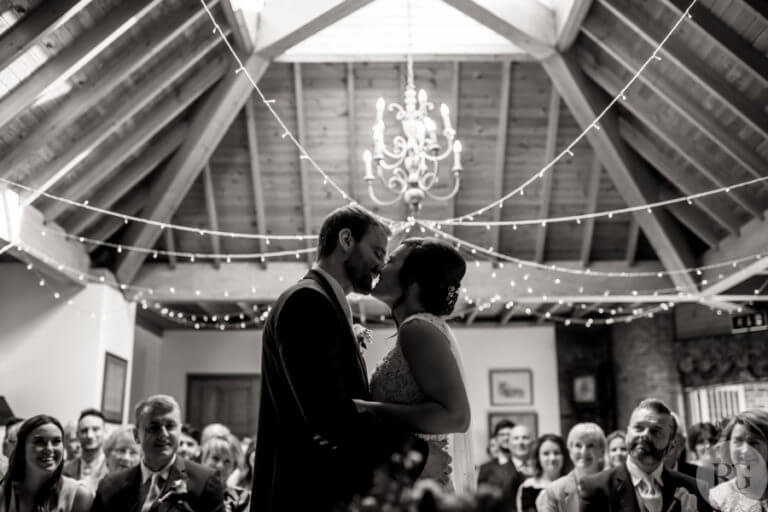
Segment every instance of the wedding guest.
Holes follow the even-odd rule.
[[[605,469],[610,469],[624,465],[627,458],[626,433],[622,430],[616,430],[608,435],[606,439],[607,452]]]
[[[64,431],[58,419],[45,415],[39,415],[26,420],[18,429],[17,446],[11,454],[8,473],[2,482],[0,489],[0,512],[89,512],[93,496],[89,490],[75,480],[63,475]]]
[[[226,512],[241,512],[247,510],[251,494],[245,489],[241,487],[227,485],[227,481],[233,473],[241,464],[243,458],[239,441],[234,435],[230,435],[225,438],[221,437],[210,437],[202,446],[202,464],[216,470],[225,489],[224,496],[224,507]]]
[[[207,440],[213,437],[220,437],[225,438],[231,434],[230,429],[226,426],[220,423],[213,423],[204,427],[202,433],[200,437],[200,445],[204,444]]]
[[[81,456],[64,464],[64,475],[68,476],[84,483],[89,490],[95,492],[99,482],[109,473],[106,464],[106,459],[103,450],[105,420],[101,411],[94,409],[86,409],[81,412],[77,424],[77,435],[81,448]]]
[[[531,450],[531,459],[528,465],[533,469],[533,476],[526,479],[518,490],[516,502],[518,512],[536,512],[536,499],[545,487],[565,474],[565,461],[566,445],[561,437],[553,434],[545,434],[537,439]]]
[[[633,411],[628,425],[626,441],[629,451],[625,465],[582,478],[580,482],[582,512],[629,512],[641,510],[656,512],[671,510],[680,510],[684,512],[701,511],[707,512],[711,509],[699,490],[697,480],[664,467],[663,461],[671,446],[677,426],[668,406],[658,399],[644,399]]]
[[[165,395],[155,395],[139,403],[135,411],[136,436],[141,448],[141,463],[133,468],[109,475],[100,483],[94,501],[92,512],[148,512],[162,502],[167,510],[186,510],[190,512],[209,512],[220,511],[223,506],[223,489],[220,479],[214,470],[184,459],[177,455],[181,426],[181,414],[179,405],[172,397]]]
[[[573,470],[553,482],[540,493],[536,501],[536,511],[541,512],[579,512],[580,498],[578,490],[578,483],[581,478],[598,473],[604,459],[606,442],[605,435],[601,427],[594,423],[587,422],[577,424],[570,430],[567,439],[567,449],[573,465]]]
[[[509,444],[509,451],[513,462],[517,470],[527,476],[530,476],[534,473],[528,464],[531,451],[531,442],[532,442],[530,430],[524,425],[517,425],[510,431]]]
[[[253,471],[256,443],[253,438],[245,438],[250,441],[245,445],[244,454],[240,465],[232,474],[227,481],[227,484],[234,487],[240,487],[246,489],[252,489]],[[243,446],[242,439],[241,441],[241,447]]]
[[[485,484],[504,490],[514,486],[514,496],[516,495],[518,486],[525,480],[523,475],[519,473],[511,459],[511,454],[509,450],[509,440],[511,436],[511,432],[515,426],[514,422],[507,420],[501,420],[495,425],[492,438],[497,439],[498,451],[498,457],[483,464],[479,467],[478,480],[479,485]]]
[[[69,422],[65,427],[65,461],[71,461],[81,456],[81,449],[80,442],[77,436],[77,426]]]
[[[140,456],[140,448],[135,438],[135,428],[131,425],[118,428],[109,435],[104,443],[104,451],[106,458],[109,475],[119,471],[132,468],[139,464]]]
[[[688,430],[688,447],[690,451],[692,463],[702,466],[713,467],[713,450],[718,440],[719,434],[717,429],[712,423],[706,422],[693,424]]]
[[[10,459],[10,456],[17,443],[17,434],[20,427],[24,420],[23,418],[16,417],[12,417],[7,420],[5,427],[5,434],[2,447],[2,454]]]
[[[186,423],[182,425],[179,443],[178,455],[187,460],[195,462],[200,462],[201,451],[200,438],[200,432],[190,424]]]
[[[684,453],[687,443],[687,441],[680,418],[674,411],[672,415],[676,422],[676,433],[669,451],[664,459],[664,464],[669,470],[676,471],[702,481],[709,487],[713,487],[717,483],[714,469],[707,466],[700,466],[687,462]]]
[[[500,453],[498,439],[494,437],[491,437],[488,442],[487,449],[486,447],[486,452],[490,460],[498,460],[499,454]]]
[[[768,412],[757,409],[745,411],[734,416],[723,430],[722,438],[724,442],[723,463],[734,469],[735,477],[712,488],[709,494],[709,499],[714,510],[721,512],[741,511],[758,512],[765,510],[768,503],[768,446]]]

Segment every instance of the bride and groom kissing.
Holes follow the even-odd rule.
[[[284,292],[275,302],[263,329],[262,386],[251,511],[333,510],[369,489],[374,470],[408,447],[420,454],[413,476],[435,479],[446,489],[467,490],[475,483],[468,432],[470,413],[461,360],[455,338],[441,317],[453,311],[467,264],[455,248],[437,239],[413,238],[405,240],[388,256],[389,229],[364,209],[353,205],[336,209],[324,221],[319,234],[317,264],[303,279]],[[347,293],[372,294],[390,307],[398,330],[396,344],[374,372],[369,383],[367,367],[356,341]]]

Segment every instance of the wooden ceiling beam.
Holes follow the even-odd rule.
[[[658,67],[652,65],[647,67],[640,76],[640,81],[653,91],[677,112],[741,165],[755,177],[760,177],[766,175],[765,159],[755,149],[754,145],[744,141],[730,128],[719,122],[717,117],[703,106],[701,97],[693,98],[687,90],[680,86]],[[585,23],[582,30],[589,38],[633,75],[643,65],[644,60],[642,55],[626,46],[623,42],[625,35],[610,27],[617,25],[612,20],[608,10],[601,7]],[[768,73],[768,64],[765,72]]]
[[[683,194],[690,195],[707,191],[716,188],[716,184],[700,175],[694,176],[683,170],[658,148],[655,142],[649,139],[644,133],[625,118],[621,118],[619,122],[619,132],[623,139],[644,159],[671,183],[681,190]],[[720,198],[714,197],[703,197],[693,202],[704,211],[726,230],[733,234],[738,234],[741,223],[740,219],[734,212],[733,208]]]
[[[65,23],[89,4],[92,0],[60,0],[44,6],[39,5],[30,13],[21,18],[18,22],[0,36],[0,70],[4,69],[35,45],[39,43],[47,36]]]
[[[738,259],[747,258],[754,255],[763,254],[762,259],[744,260],[741,265],[720,267],[704,270],[701,279],[705,279],[710,283],[719,286],[707,288],[709,294],[722,292],[744,280],[765,270],[759,266],[752,266],[753,263],[768,260],[765,256],[768,252],[768,220],[753,219],[742,228],[741,236],[735,236],[731,235],[720,241],[717,249],[710,249],[701,256],[701,265],[708,266]],[[739,274],[733,274],[733,278],[720,285],[723,280],[719,278],[722,274],[727,280],[730,273],[738,272],[745,262],[749,271]]]
[[[164,237],[165,247],[167,251],[172,252],[176,251],[175,241],[174,230],[169,229],[164,231]],[[171,270],[175,270],[177,263],[177,258],[175,254],[168,254],[167,257],[168,266]]]
[[[741,3],[751,9],[754,14],[761,17],[765,20],[768,20],[768,4],[762,0],[741,0]]]
[[[587,193],[587,204],[584,212],[590,214],[596,212],[599,192],[599,188],[602,171],[602,166],[599,158],[595,154],[592,164],[589,177]],[[584,225],[580,255],[581,266],[585,267],[589,264],[594,235],[595,218],[588,218],[583,221]]]
[[[556,46],[558,50],[563,51],[568,50],[574,42],[583,23],[586,18],[592,4],[592,0],[573,0],[563,1],[555,2],[555,15],[558,35]]]
[[[354,64],[348,62],[346,65],[346,95],[347,121],[346,125],[347,131],[348,167],[349,181],[347,191],[349,197],[353,200],[357,200],[356,191],[360,169],[357,144],[356,114],[355,99],[355,87]]]
[[[165,222],[169,221],[202,169],[203,163],[208,161],[234,119],[252,93],[252,85],[242,73],[232,73],[219,82],[192,118],[188,137],[163,170],[151,192],[144,216],[155,221]],[[148,225],[133,225],[126,234],[126,245],[152,246],[160,235],[160,228]],[[124,253],[118,263],[117,274],[120,281],[130,283],[138,272],[146,256],[143,253]],[[259,80],[267,68],[268,62],[260,57],[253,55],[244,64],[245,68],[255,80]]]
[[[273,59],[273,62],[291,63],[298,62],[305,64],[312,63],[370,63],[374,62],[389,63],[398,62],[404,59],[404,53],[385,53],[367,54],[355,53],[351,50],[345,53],[311,53],[307,54],[293,53],[283,54]],[[413,63],[453,62],[460,61],[464,63],[469,62],[479,62],[483,63],[508,61],[518,63],[535,61],[534,57],[518,49],[516,53],[474,54],[438,53],[418,53],[412,54]]]
[[[637,253],[637,249],[640,233],[640,225],[637,219],[637,214],[632,214],[629,227],[628,228],[627,243],[625,251],[625,260],[627,265],[631,266],[635,264]]]
[[[250,93],[244,107],[245,113],[249,155],[249,166],[253,195],[257,229],[257,233],[263,235],[267,234],[267,228],[266,209],[263,190],[264,190],[262,180],[255,114],[255,106],[253,97]],[[259,252],[264,253],[266,250],[266,245],[264,239],[258,239]]]
[[[255,51],[262,58],[269,60],[281,54],[286,50],[363,7],[373,0],[294,0],[290,2],[266,2],[259,15],[259,28],[255,44]]]
[[[543,163],[547,164],[553,160],[555,156],[559,126],[560,108],[560,97],[554,84],[553,83],[550,96],[547,131]],[[548,217],[550,208],[554,167],[543,176],[541,187],[541,192],[539,213],[538,217],[544,219]],[[547,231],[547,224],[538,226],[538,230],[535,251],[535,261],[541,263],[544,259],[546,245]]]
[[[42,94],[49,88],[66,80],[76,73],[108,46],[113,41],[121,36],[133,25],[160,4],[162,0],[136,0],[121,3],[117,8],[110,10],[89,29],[78,36],[75,40],[46,62],[0,100],[0,127],[4,126],[19,114],[23,112]]]
[[[104,184],[92,194],[91,205],[104,209],[110,209],[118,200],[135,187],[180,146],[186,136],[188,126],[184,121],[177,124],[156,141],[127,165],[120,170],[116,178]],[[60,222],[66,231],[75,234],[79,234],[101,217],[100,212],[79,208]]]
[[[293,63],[294,90],[297,128],[297,138],[302,147],[307,148],[307,143],[303,94],[303,84],[301,63]],[[304,232],[307,236],[312,233],[312,214],[310,184],[310,171],[307,160],[303,158],[298,154],[299,160],[300,184]],[[314,253],[306,253],[306,259],[310,266],[314,258]],[[306,243],[307,248],[311,248],[314,242],[308,239]]]
[[[768,115],[760,109],[754,109],[754,103],[750,101],[718,72],[711,67],[677,38],[673,37],[667,41],[661,49],[659,56],[669,59],[688,74],[694,81],[727,106],[743,121],[764,138],[768,138]],[[627,26],[655,48],[665,36],[666,28],[650,18],[640,3],[629,0],[598,0],[600,4],[606,7]]]
[[[452,77],[450,97],[453,106],[450,110],[450,116],[452,125],[459,139],[460,139],[459,130],[459,112],[461,96],[461,63],[457,60],[453,62],[452,71]],[[453,199],[446,201],[447,211],[447,218],[454,218],[456,213],[456,206],[459,196],[458,192]],[[453,235],[455,230],[453,225],[443,226],[447,233]],[[498,247],[500,250],[500,242]]]
[[[233,38],[235,42],[235,46],[239,52],[241,57],[249,55],[254,52],[254,45],[252,37],[247,26],[243,11],[238,7],[233,6],[232,0],[222,0],[222,7],[224,15],[228,25],[232,30]]]
[[[474,0],[443,0],[448,4],[497,33],[501,35],[537,59],[543,59],[554,53],[554,48],[557,38],[555,12],[539,2],[510,2],[506,0],[485,0],[481,3]]]
[[[219,226],[215,197],[215,192],[210,164],[210,162],[203,167],[203,179],[205,202],[209,228],[214,231],[219,231]],[[210,238],[213,252],[218,254],[222,253],[221,241],[219,236],[210,235]],[[220,265],[219,257],[212,260],[213,267],[218,269]]]
[[[66,192],[69,198],[77,200],[84,198],[84,192],[92,190],[98,185],[164,126],[183,111],[218,80],[226,70],[227,63],[221,55],[209,60],[209,65],[199,66],[192,75],[184,75],[216,45],[215,41],[206,43],[207,49],[199,54],[192,54],[176,57],[164,72],[154,75],[145,83],[123,98],[117,109],[94,125],[88,133],[79,138],[63,153],[56,157],[42,169],[33,173],[28,185],[38,190],[33,197],[52,188],[127,122],[148,106],[163,93],[168,84],[185,77],[174,94],[166,94],[166,99],[146,114],[151,124],[146,131],[133,130],[130,135],[112,147],[107,155],[85,172],[82,178],[69,186]],[[59,205],[50,215],[52,219],[64,211],[63,205]]]
[[[121,218],[109,216],[86,229],[83,236],[93,240],[103,241],[107,241],[120,229],[126,224]],[[134,189],[126,196],[115,204],[114,211],[134,216],[138,215],[142,210],[146,204],[146,197],[148,193],[148,187],[139,187]],[[101,246],[99,245],[88,245],[88,252],[93,252]]]
[[[608,111],[601,121],[602,129],[590,129],[587,134],[588,139],[627,205],[641,205],[651,203],[657,196],[657,184],[651,170],[632,154],[618,135],[618,118],[615,111]],[[569,51],[566,55],[555,54],[541,62],[574,117],[582,128],[587,128],[603,109],[607,102],[604,96],[594,85],[590,83],[579,68],[573,52]],[[678,227],[664,210],[642,216],[638,219],[645,233],[665,267],[669,270],[692,267],[695,260],[690,248],[686,245]],[[676,273],[673,278],[677,287],[687,290],[696,290],[696,284],[690,276]]]
[[[768,85],[768,59],[747,41],[737,32],[722,21],[702,4],[694,4],[690,12],[692,17],[690,22],[704,33],[732,58],[740,62],[751,75],[758,80],[762,81],[764,85]],[[677,16],[681,15],[687,8],[690,2],[683,0],[662,0],[665,5],[674,10]]]
[[[511,83],[511,65],[508,61],[501,64],[501,80],[499,94],[499,115],[497,129],[495,163],[492,178],[492,187],[491,192],[492,200],[499,199],[503,194],[503,187],[506,165],[506,161]],[[496,250],[500,250],[501,234],[501,228],[496,226],[491,229],[490,238],[490,245]],[[492,221],[498,222],[501,218],[501,208],[492,208]]]
[[[21,140],[14,144],[10,151],[0,159],[0,176],[9,176],[33,153],[56,137],[75,120],[95,107],[114,90],[125,82],[133,73],[149,64],[174,41],[193,27],[206,13],[198,5],[184,6],[184,8],[171,16],[163,19],[147,31],[141,45],[131,45],[107,61],[96,76],[69,92],[60,103],[48,114]],[[210,6],[215,5],[220,0],[210,0]]]
[[[704,155],[693,146],[690,138],[670,127],[660,119],[660,111],[639,95],[635,95],[623,102],[623,106],[644,124],[651,131],[657,136],[663,139],[700,172],[713,182],[719,187],[731,185],[736,181],[729,171],[719,168],[708,155]],[[616,94],[620,91],[624,84],[621,77],[612,72],[611,68],[599,61],[600,56],[593,52],[588,52],[588,47],[585,43],[578,51],[580,65],[590,78],[609,94]],[[739,189],[731,192],[731,198],[736,201],[751,214],[756,217],[760,217],[765,207],[753,193],[745,189]]]
[[[666,206],[667,210],[692,232],[703,241],[711,248],[717,247],[720,237],[717,232],[712,226],[712,222],[709,217],[691,206],[684,203],[675,203]],[[670,187],[663,187],[660,189],[659,200],[667,200],[679,197],[679,194]]]

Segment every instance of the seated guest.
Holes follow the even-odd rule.
[[[65,460],[70,461],[80,457],[81,453],[80,441],[77,436],[77,428],[74,424],[70,423],[65,426]]]
[[[568,474],[558,479],[545,488],[539,495],[536,501],[537,512],[578,512],[580,505],[578,483],[581,478],[599,472],[604,459],[605,449],[605,435],[602,429],[595,423],[586,422],[577,424],[570,430],[567,439],[567,447],[574,469]]]
[[[109,474],[132,468],[139,464],[140,456],[140,448],[135,437],[135,431],[134,426],[130,425],[121,427],[111,433],[107,438],[104,444],[104,451],[106,458]]]
[[[242,456],[239,439],[230,434],[227,438],[213,437],[208,439],[202,448],[202,464],[217,471],[222,483],[226,488],[224,498],[225,512],[241,512],[246,510],[249,504],[250,492],[240,487],[228,486],[227,481],[237,467],[241,465]]]
[[[200,440],[200,432],[191,425],[184,423],[181,428],[181,433],[179,443],[178,455],[188,460],[195,462],[200,462],[201,451]]]
[[[768,468],[765,463],[768,459],[768,412],[755,409],[745,411],[733,417],[724,429],[722,437],[725,449],[723,463],[734,469],[735,477],[712,488],[709,494],[709,499],[714,510],[721,512],[735,511],[760,512],[764,511],[768,502]]]
[[[525,479],[525,475],[519,472],[512,460],[509,443],[511,437],[511,433],[515,426],[514,422],[507,420],[501,420],[494,428],[493,437],[497,439],[499,448],[499,454],[498,459],[487,462],[480,466],[478,474],[478,486],[486,485],[495,488],[503,494],[502,503],[502,509],[509,510],[514,507],[518,488]]]
[[[629,454],[625,465],[582,478],[580,482],[582,512],[624,512],[641,511],[658,512],[671,510],[687,512],[692,511],[711,511],[710,507],[700,492],[697,480],[680,473],[666,469],[662,463],[672,444],[677,426],[667,405],[656,399],[645,399],[635,408],[630,418],[626,438]]]
[[[610,469],[624,465],[627,458],[627,449],[625,439],[627,434],[622,430],[616,430],[607,436],[606,440],[607,452],[605,469]]]
[[[98,409],[85,409],[81,413],[77,423],[77,435],[81,448],[81,456],[64,464],[64,475],[80,481],[94,493],[100,480],[108,474],[106,463],[106,458],[103,451],[103,443],[105,435],[105,420],[103,415]]]
[[[711,423],[706,422],[702,423],[697,423],[691,426],[688,430],[688,446],[690,451],[692,463],[701,466],[713,467],[713,461],[714,455],[713,450],[719,438],[719,433],[716,427]]]
[[[218,437],[225,438],[231,434],[230,429],[226,426],[222,424],[218,423],[213,423],[204,427],[201,436],[201,445],[205,443],[209,439],[213,437]]]
[[[18,430],[17,445],[10,457],[8,473],[2,482],[0,489],[0,512],[89,512],[93,496],[89,490],[75,480],[63,475],[64,433],[63,428],[57,419],[44,415],[37,415],[22,423]]]
[[[221,510],[223,506],[223,488],[215,471],[177,456],[181,424],[180,407],[172,397],[165,395],[155,395],[137,404],[135,412],[136,435],[142,451],[141,463],[136,467],[110,475],[100,482],[91,512],[148,512],[162,502],[166,510],[186,510],[190,512],[210,512]]]
[[[537,439],[531,450],[531,460],[529,464],[533,471],[534,476],[527,478],[518,489],[516,503],[518,512],[536,512],[536,498],[545,487],[565,474],[565,461],[566,445],[561,437],[553,434],[545,434]]]

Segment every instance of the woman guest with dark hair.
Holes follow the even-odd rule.
[[[608,435],[606,438],[606,469],[610,469],[622,466],[625,464],[628,454],[628,450],[626,444],[626,433],[622,430],[616,430]]]
[[[51,416],[37,415],[24,422],[18,432],[17,445],[10,458],[8,472],[4,479],[0,488],[0,512],[89,512],[93,498],[91,492],[75,480],[63,475],[64,447],[64,430],[59,421]]]
[[[711,423],[705,422],[703,423],[697,423],[691,426],[688,430],[688,447],[692,456],[691,463],[712,468],[714,459],[713,449],[717,443],[719,435],[717,428]]]
[[[762,512],[768,502],[768,443],[768,412],[758,409],[745,411],[733,417],[724,430],[722,434],[724,463],[734,470],[735,477],[710,489],[709,499],[714,511],[727,512],[735,511]]]
[[[187,460],[199,463],[201,458],[201,449],[200,432],[190,424],[186,423],[181,426],[181,432],[179,442],[178,455]]]
[[[533,468],[534,476],[527,478],[518,489],[516,501],[518,512],[536,512],[536,500],[540,492],[551,483],[566,474],[566,444],[560,436],[553,434],[544,434],[537,439],[532,448],[529,465]]]

